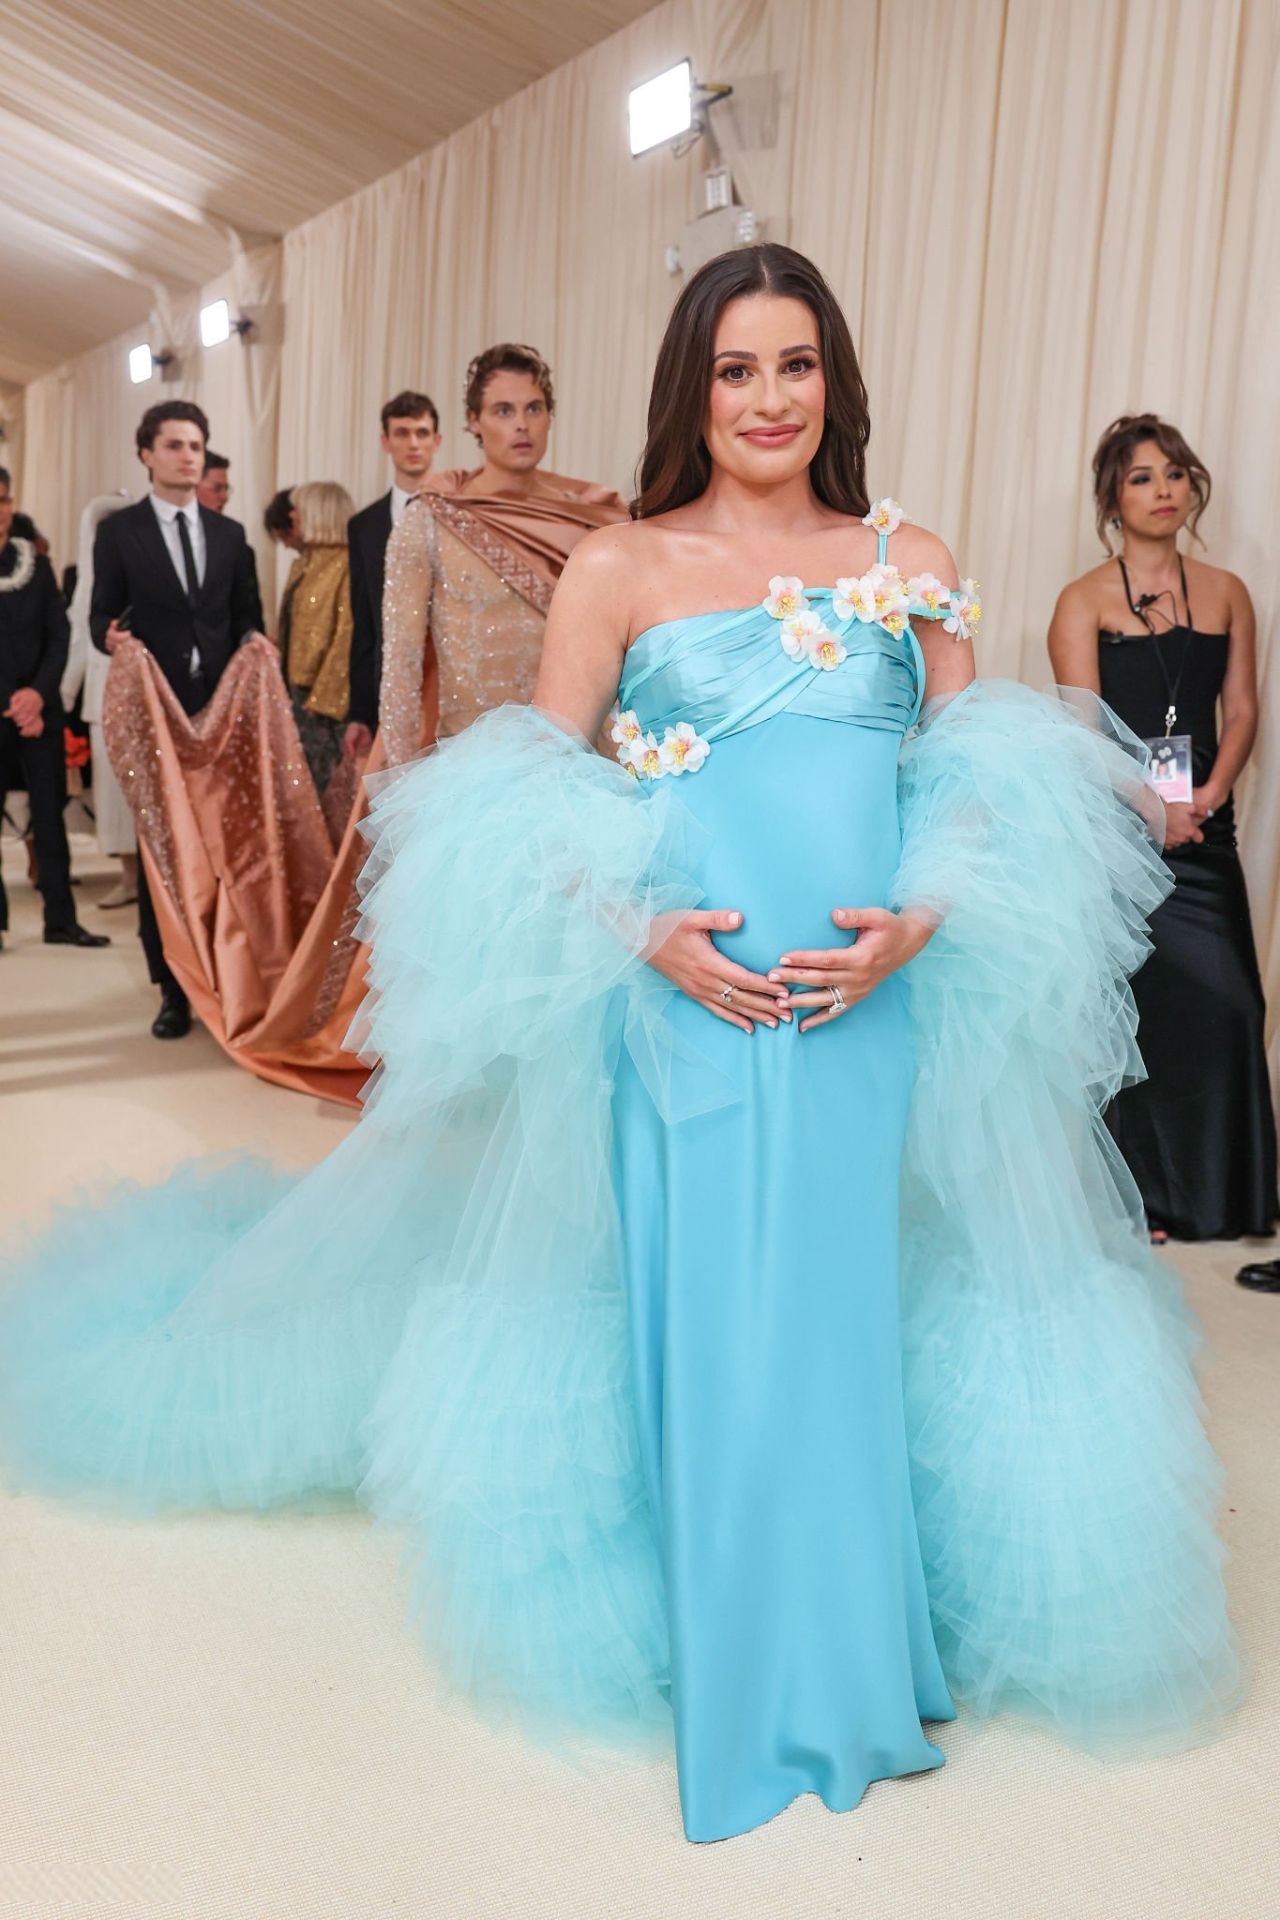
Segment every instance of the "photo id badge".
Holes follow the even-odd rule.
[[[1156,791],[1164,802],[1190,804],[1193,798],[1191,735],[1151,738],[1145,742],[1151,753],[1151,775]]]

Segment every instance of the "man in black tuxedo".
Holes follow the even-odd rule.
[[[351,599],[353,622],[350,662],[350,702],[344,749],[349,757],[365,757],[377,728],[382,656],[382,605],[387,541],[416,493],[421,489],[440,444],[437,409],[427,395],[406,390],[387,402],[381,410],[382,446],[393,462],[394,478],[391,491],[353,516],[348,524]]]
[[[101,521],[95,540],[90,632],[95,645],[110,654],[130,636],[142,642],[154,656],[184,710],[192,716],[205,707],[234,651],[247,639],[261,633],[263,622],[252,555],[242,525],[200,506],[195,496],[202,476],[209,425],[201,409],[188,401],[160,402],[145,413],[135,436],[139,457],[152,478],[151,494]],[[189,1002],[165,961],[143,864],[139,862],[139,932],[152,981],[161,987],[161,1008],[151,1028],[157,1038],[181,1037],[190,1027]]]
[[[60,683],[67,659],[70,632],[62,599],[49,559],[37,550],[34,540],[12,534],[15,515],[10,473],[0,466],[0,812],[9,779],[26,782],[43,910],[45,943],[102,948],[110,941],[79,926],[75,915],[71,887],[69,850],[65,826],[66,770]],[[7,898],[0,877],[0,937],[7,929]]]

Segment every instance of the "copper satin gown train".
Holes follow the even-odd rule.
[[[111,761],[135,815],[167,959],[201,1019],[233,1059],[265,1079],[354,1105],[368,1071],[344,1043],[363,994],[367,951],[355,937],[357,876],[368,849],[361,828],[369,809],[359,780],[337,846],[307,771],[276,648],[260,640],[238,651],[206,709],[192,721],[183,713],[145,647],[129,643],[114,657],[104,700],[104,729]],[[399,764],[433,741],[459,734],[487,709],[532,697],[550,595],[571,549],[590,529],[628,517],[622,499],[604,487],[546,473],[547,494],[530,497],[465,493],[470,476],[461,470],[435,474],[390,540],[387,552],[381,725],[365,774]]]

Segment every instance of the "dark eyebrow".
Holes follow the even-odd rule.
[[[729,358],[755,362],[759,358],[752,351],[727,349],[716,354],[713,359]],[[795,353],[804,351],[817,353],[818,349],[810,343],[803,343],[780,349],[778,357],[783,358]]]

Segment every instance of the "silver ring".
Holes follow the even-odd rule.
[[[837,1012],[847,1009],[847,1002],[839,986],[833,984],[830,990],[832,995],[830,1011]]]
[[[722,990],[719,996],[723,1003],[728,1004],[731,1002],[734,992],[734,988],[732,984],[727,984]]]

